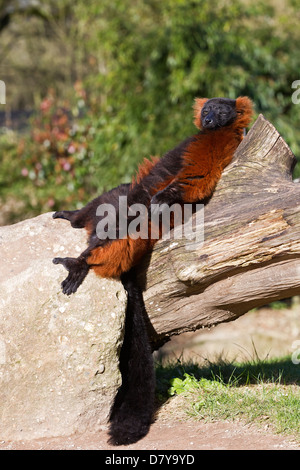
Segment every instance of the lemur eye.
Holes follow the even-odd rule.
[[[209,114],[208,113],[208,111],[207,110],[203,110],[202,114],[205,115]]]

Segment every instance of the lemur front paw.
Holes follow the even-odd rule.
[[[157,213],[162,211],[163,209],[163,204],[168,204],[164,190],[158,192],[152,197],[149,208],[149,213],[153,214],[157,214]]]
[[[163,212],[165,208],[166,209],[169,208],[178,201],[178,191],[174,188],[169,186],[169,187],[157,192],[152,198],[150,203],[149,210],[150,214],[155,214],[159,212]]]
[[[78,288],[81,284],[83,279],[79,276],[78,277],[78,273],[69,273],[69,274],[65,280],[61,283],[62,292],[66,295],[70,295],[76,292]]]
[[[76,292],[88,273],[89,269],[89,265],[87,264],[85,260],[78,259],[74,258],[70,258],[54,258],[53,261],[54,264],[62,264],[69,272],[67,277],[61,284],[63,294],[70,295]]]
[[[167,204],[171,204],[174,202],[174,198],[173,191],[168,187],[164,189],[160,191],[159,191],[153,196],[151,200],[151,204],[160,204],[158,205]]]

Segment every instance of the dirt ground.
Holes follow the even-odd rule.
[[[259,430],[253,426],[249,426],[238,423],[218,422],[212,423],[196,422],[192,421],[182,422],[159,420],[152,425],[149,434],[137,443],[127,446],[114,447],[107,444],[107,435],[106,430],[96,434],[88,433],[64,437],[48,438],[29,441],[7,442],[0,443],[0,450],[129,450],[226,450],[300,450],[300,446],[293,442],[292,438],[275,435],[263,430]]]
[[[218,422],[208,423],[189,419],[184,411],[180,412],[180,397],[176,397],[162,407],[148,435],[137,443],[128,446],[112,447],[107,444],[107,433],[105,429],[97,433],[85,433],[64,437],[45,438],[29,441],[5,442],[0,440],[0,450],[141,450],[300,450],[300,444],[295,442],[292,436],[286,436],[275,434],[268,428],[259,428],[253,425],[247,425],[240,422]],[[166,345],[161,352],[162,356],[174,355],[178,357],[184,350],[184,357],[206,358],[220,355],[224,358],[243,359],[253,359],[253,349],[255,345],[255,353],[262,359],[269,357],[276,357],[286,354],[291,354],[293,342],[300,339],[300,307],[281,311],[261,310],[247,314],[234,322],[220,325],[210,331],[205,330],[195,334],[182,335]]]

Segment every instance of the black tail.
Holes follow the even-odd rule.
[[[110,438],[109,443],[116,445],[127,445],[136,442],[148,433],[152,419],[154,404],[154,400],[155,380],[152,353],[146,328],[145,317],[146,313],[141,289],[137,285],[134,271],[132,270],[127,273],[124,273],[121,278],[122,283],[128,294],[128,299],[125,326],[125,334],[120,356],[120,369],[122,377],[122,384],[116,396],[115,401],[112,407],[110,418]]]

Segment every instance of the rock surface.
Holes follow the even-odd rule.
[[[117,352],[122,344],[126,297],[122,285],[118,282],[97,278],[91,271],[75,295],[68,297],[61,293],[60,284],[67,274],[63,267],[51,263],[54,256],[78,256],[86,247],[86,231],[72,229],[66,220],[52,220],[52,214],[48,213],[10,226],[0,227],[0,255],[1,259],[0,290],[0,438],[16,440],[68,435],[77,432],[100,429],[107,420],[112,402],[120,382]]]

